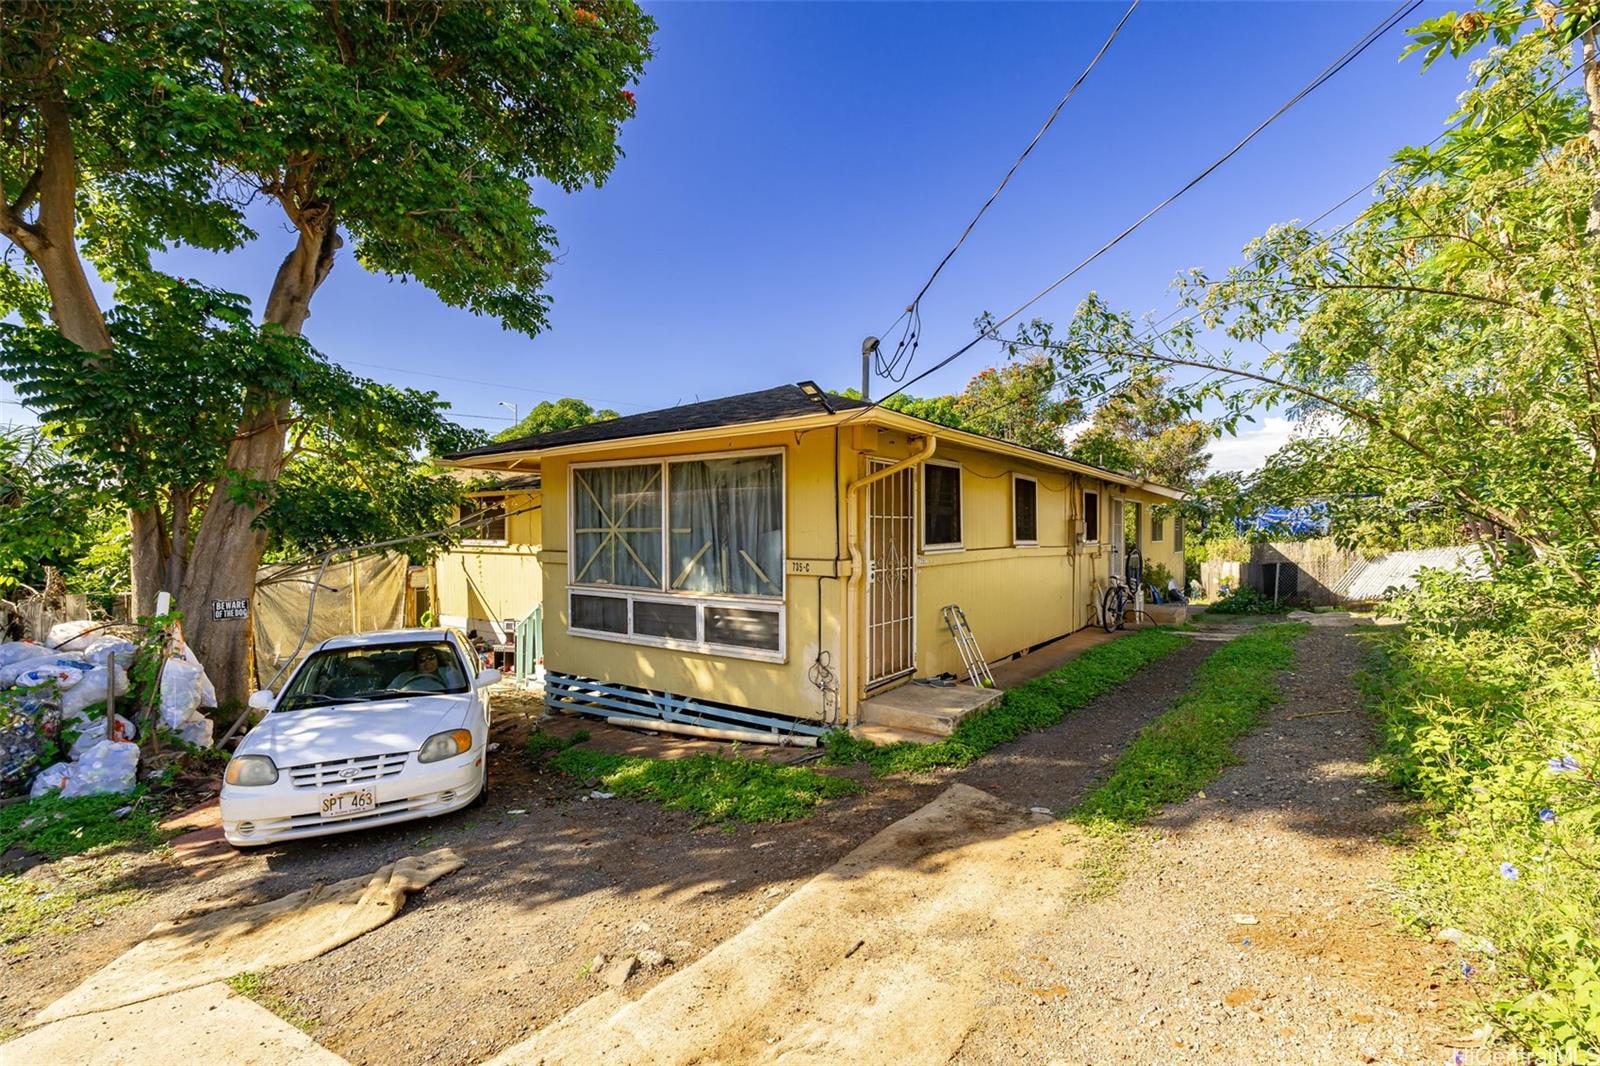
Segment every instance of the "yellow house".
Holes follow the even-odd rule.
[[[998,661],[1098,622],[1100,599],[1134,543],[1147,561],[1183,574],[1181,530],[1166,511],[1183,493],[1074,461],[829,394],[806,382],[528,437],[449,456],[451,465],[542,479],[541,540],[546,690],[554,700],[625,717],[662,718],[811,735],[860,722],[868,701],[916,678],[968,673],[943,608],[959,605],[987,660]]]
[[[543,580],[537,553],[541,543],[541,489],[538,475],[518,475],[501,479],[496,485],[467,494],[471,502],[459,518],[473,527],[458,545],[436,557],[433,564],[433,612],[439,625],[456,627],[495,644],[509,644],[512,626],[528,616],[543,600]]]

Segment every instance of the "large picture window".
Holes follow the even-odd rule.
[[[923,548],[928,549],[960,548],[962,544],[962,468],[956,465],[930,462],[923,466],[923,511],[924,515]]]
[[[569,628],[593,636],[748,657],[781,659],[785,556],[783,457],[778,453],[749,453],[736,456],[573,467],[571,482],[572,534]]]
[[[723,595],[782,596],[783,536],[782,463],[778,455],[764,455],[728,460],[696,460],[669,464],[670,561],[671,589]]]

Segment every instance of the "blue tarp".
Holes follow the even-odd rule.
[[[1303,536],[1327,533],[1329,528],[1328,507],[1327,502],[1320,501],[1296,507],[1275,506],[1263,508],[1248,519],[1235,519],[1236,530],[1241,534],[1251,530],[1270,533]]]

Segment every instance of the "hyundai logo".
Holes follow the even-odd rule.
[[[356,777],[361,772],[359,767],[347,767],[338,771],[338,776],[346,779],[350,779]]]

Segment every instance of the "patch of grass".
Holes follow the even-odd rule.
[[[92,924],[117,909],[137,901],[143,894],[140,890],[128,887],[119,876],[120,864],[90,864],[46,878],[0,875],[0,946],[6,947],[11,955],[26,954],[30,949],[26,941],[38,935],[66,935]]]
[[[554,757],[549,765],[565,774],[587,780],[598,779],[601,789],[634,799],[654,800],[671,809],[690,811],[701,816],[701,823],[734,820],[746,822],[779,822],[804,818],[825,800],[862,791],[858,783],[800,767],[775,765],[751,759],[700,754],[683,758],[661,760],[568,748]]]
[[[0,809],[0,853],[15,846],[52,860],[108,846],[156,847],[169,837],[158,826],[165,811],[148,797],[142,787],[133,793],[64,799],[53,794]]]
[[[1165,804],[1184,800],[1237,760],[1232,743],[1256,725],[1263,713],[1280,698],[1276,674],[1292,666],[1295,643],[1310,627],[1303,623],[1268,624],[1235,638],[1201,664],[1190,685],[1173,707],[1145,727],[1118,759],[1109,778],[1091,791],[1074,809],[1071,817],[1093,828],[1136,826]]]
[[[1083,886],[1077,897],[1078,902],[1093,902],[1109,896],[1122,883],[1137,857],[1151,841],[1145,831],[1125,829],[1102,821],[1085,826],[1087,852],[1077,867],[1083,878]]]
[[[524,751],[532,758],[536,760],[553,753],[558,753],[574,746],[587,742],[591,735],[587,730],[578,730],[569,737],[564,738],[541,731],[530,732],[524,745]]]
[[[315,1019],[301,1011],[298,1007],[273,991],[268,981],[257,972],[244,972],[228,978],[225,983],[235,993],[250,999],[301,1031],[309,1033],[317,1026]]]
[[[1007,691],[998,705],[963,719],[949,737],[929,745],[908,742],[880,745],[854,737],[842,730],[827,735],[825,762],[836,765],[866,762],[879,775],[966,766],[997,745],[1016,739],[1027,732],[1048,728],[1150,664],[1187,643],[1187,639],[1166,628],[1141,630],[1118,640],[1095,646],[1056,670]]]

